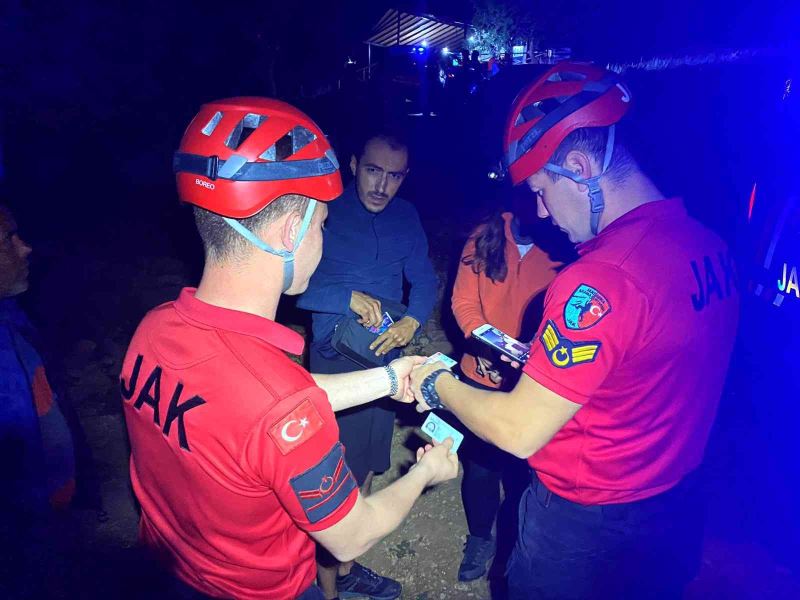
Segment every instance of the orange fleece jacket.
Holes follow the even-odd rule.
[[[452,309],[459,326],[467,339],[473,330],[481,325],[488,323],[514,337],[519,336],[523,317],[530,302],[546,289],[564,263],[552,261],[548,254],[535,245],[521,258],[519,250],[511,232],[510,225],[513,217],[512,213],[502,213],[505,224],[505,256],[508,272],[504,281],[495,283],[482,272],[476,275],[470,266],[460,262],[452,296]],[[473,355],[465,353],[461,361],[461,367],[464,374],[477,382],[490,387],[501,387],[492,383],[488,376],[482,377],[476,372],[477,362]],[[482,228],[478,228],[468,240],[461,255],[462,259],[466,256],[473,254],[475,239]],[[491,358],[495,364],[501,359],[496,354]]]

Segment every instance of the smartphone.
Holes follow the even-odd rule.
[[[514,361],[523,364],[527,361],[530,351],[530,345],[522,343],[496,328],[488,324],[484,324],[472,331],[472,336],[493,348]]]

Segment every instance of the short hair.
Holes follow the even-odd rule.
[[[356,155],[357,160],[361,160],[366,151],[367,145],[373,141],[380,141],[386,143],[390,149],[395,151],[404,150],[408,151],[409,146],[405,138],[398,132],[385,130],[371,133],[363,138],[359,151]]]
[[[220,215],[198,206],[193,206],[194,218],[197,229],[203,243],[206,259],[220,262],[230,260],[236,261],[245,257],[252,246],[249,241],[227,224]],[[255,232],[290,212],[297,212],[304,213],[311,198],[295,194],[289,194],[280,197],[271,202],[263,209],[251,217],[236,220],[242,225],[251,231]]]
[[[591,128],[580,128],[570,133],[561,143],[550,158],[549,162],[562,167],[569,153],[573,150],[583,152],[602,165],[605,157],[609,129],[605,127],[593,127]],[[611,161],[604,177],[615,183],[619,183],[629,177],[631,173],[638,169],[637,163],[627,148],[624,141],[620,139],[619,128],[615,132],[615,141]],[[551,171],[547,172],[552,181],[556,181],[562,176]]]

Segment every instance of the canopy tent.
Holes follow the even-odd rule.
[[[441,48],[448,47],[456,49],[461,47],[464,41],[467,25],[456,21],[446,21],[436,18],[431,15],[421,15],[400,11],[396,9],[389,9],[384,14],[373,29],[369,38],[364,41],[369,45],[384,47],[412,45],[426,45],[431,48]]]

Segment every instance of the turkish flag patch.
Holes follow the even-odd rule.
[[[310,399],[306,399],[296,406],[292,411],[277,422],[270,429],[268,433],[284,456],[297,447],[303,444],[322,428],[324,421]]]

